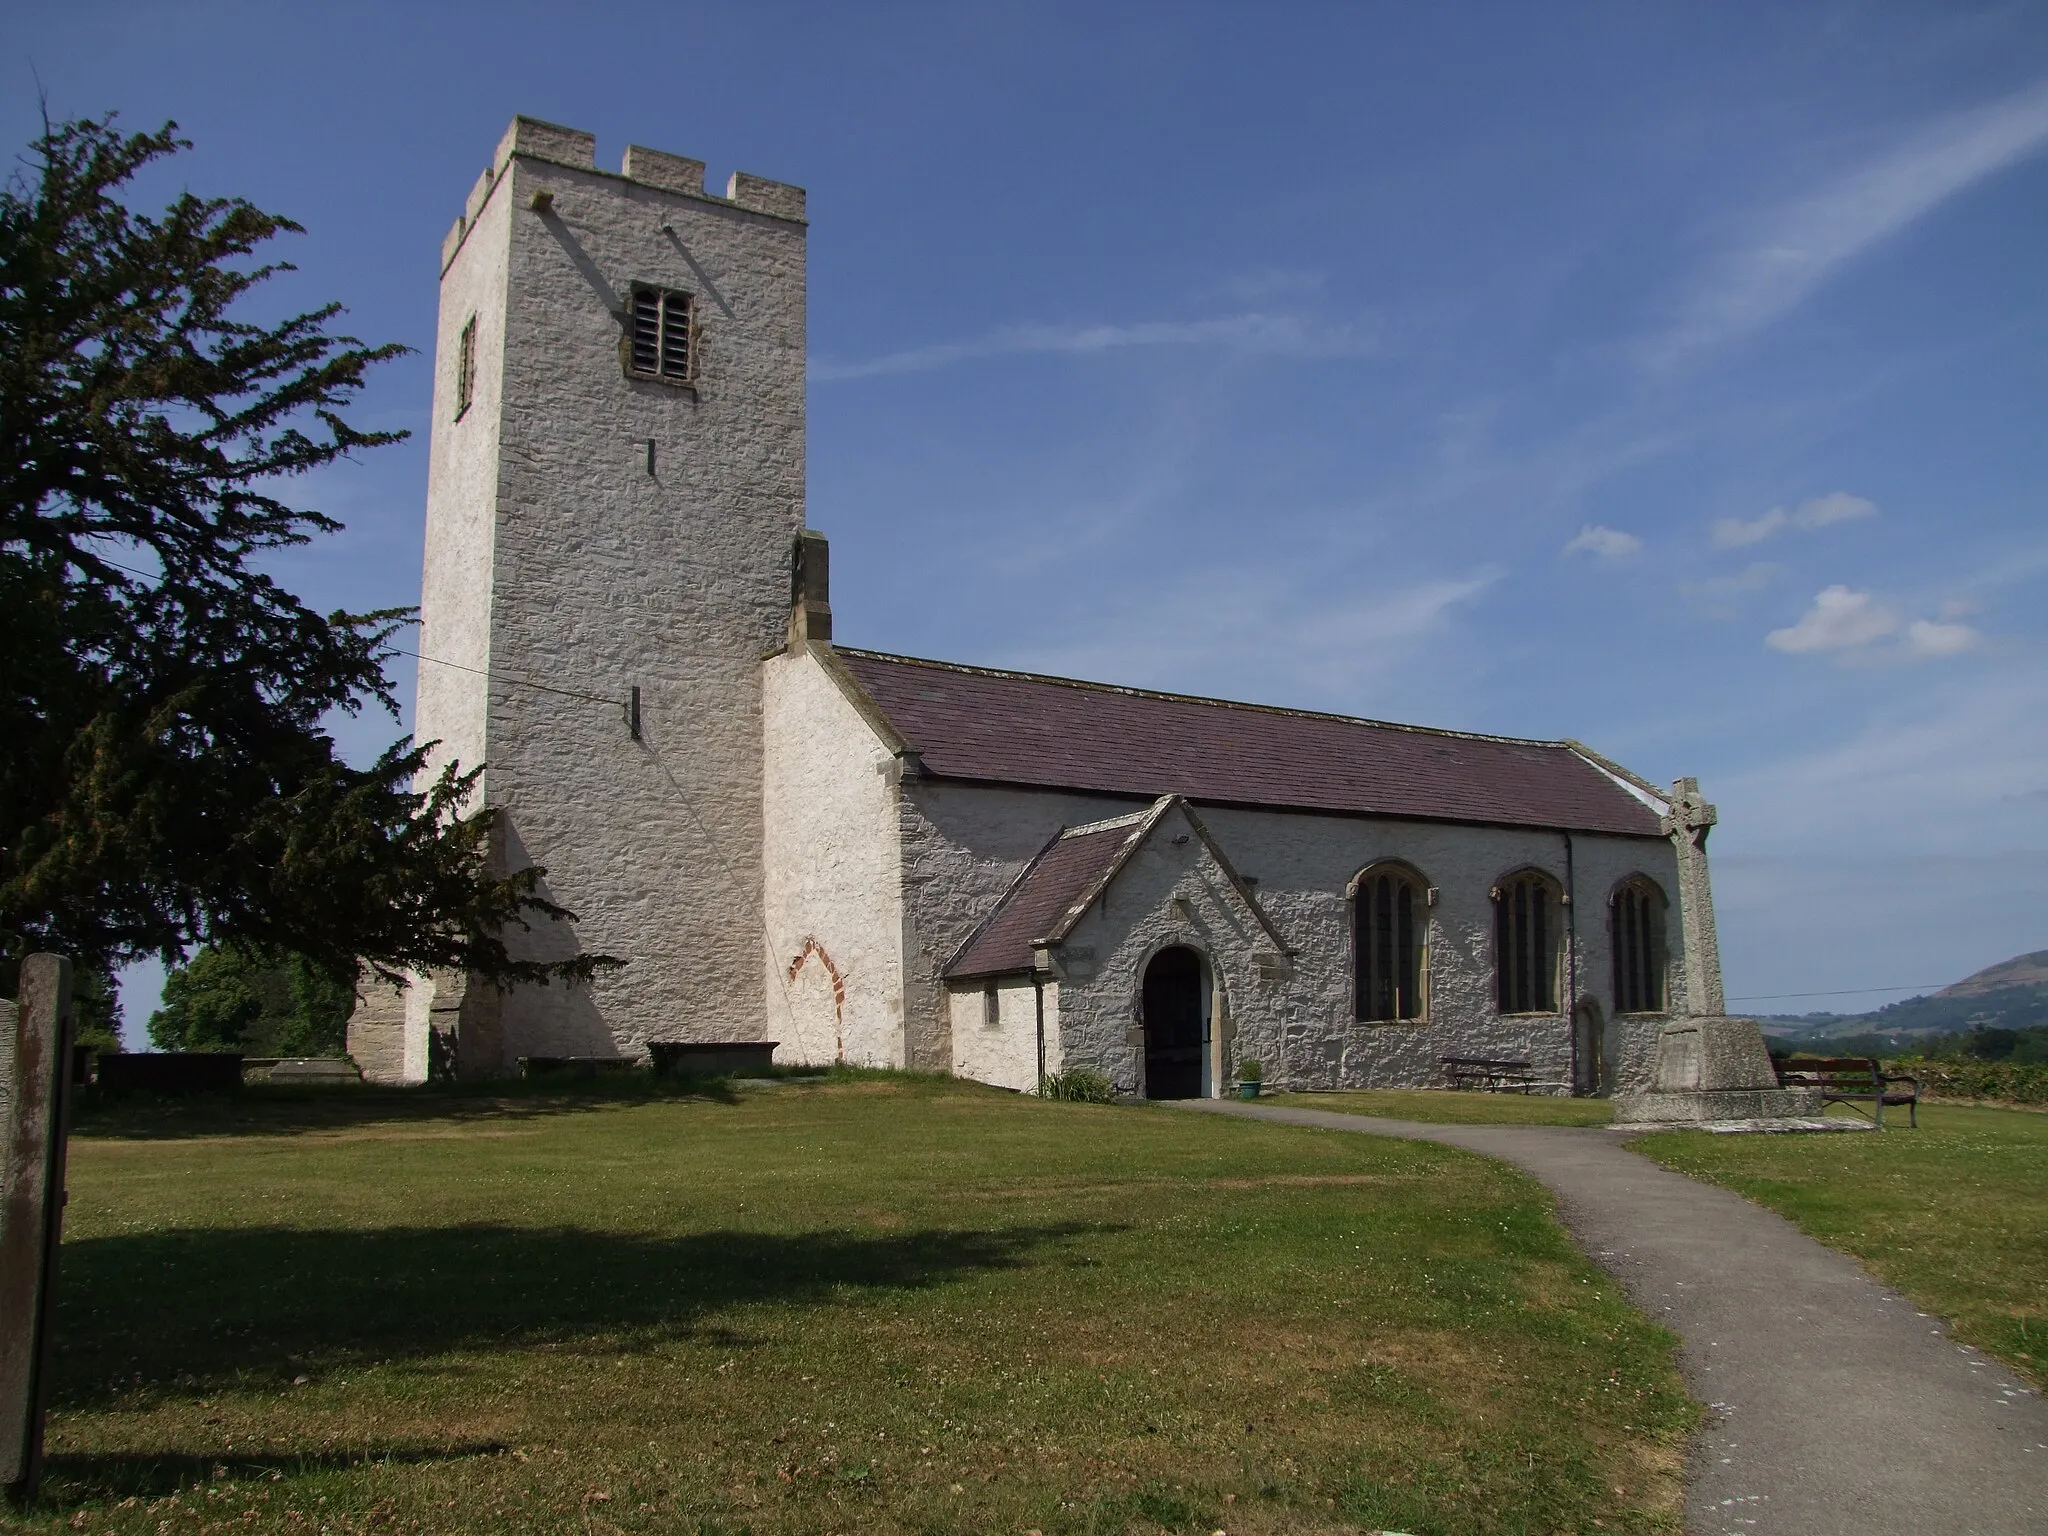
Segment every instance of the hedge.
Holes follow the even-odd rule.
[[[2048,1107],[2048,1065],[1911,1057],[1890,1062],[1887,1069],[1910,1074],[1918,1079],[1922,1093],[1930,1097]]]

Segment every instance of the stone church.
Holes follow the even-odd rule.
[[[943,1071],[1023,1090],[1049,1073],[1085,1067],[1152,1098],[1219,1094],[1251,1058],[1273,1084],[1300,1087],[1442,1085],[1447,1057],[1524,1061],[1549,1091],[1591,1093],[1629,1082],[1669,1017],[1723,1012],[1704,844],[1714,817],[1689,779],[1663,790],[1577,743],[1477,735],[890,655],[843,645],[832,629],[826,540],[805,524],[806,222],[803,190],[743,173],[707,192],[702,162],[631,146],[616,173],[596,166],[593,136],[524,117],[510,127],[442,245],[416,729],[443,760],[482,765],[481,802],[500,810],[507,866],[543,865],[547,892],[577,919],[518,936],[535,957],[602,951],[627,962],[588,985],[497,989],[446,974],[369,992],[350,1028],[351,1052],[373,1079],[420,1081],[437,1052],[467,1076],[510,1073],[530,1057],[642,1058],[656,1041],[774,1040],[777,1063],[846,1063]]]

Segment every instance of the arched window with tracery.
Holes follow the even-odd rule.
[[[1541,871],[1520,870],[1502,880],[1492,891],[1496,913],[1495,957],[1498,1007],[1502,1013],[1554,1013],[1558,1011],[1558,975],[1563,927],[1563,891],[1556,881]]]
[[[1422,1019],[1425,1012],[1428,890],[1416,872],[1399,864],[1379,864],[1366,869],[1353,884],[1354,989],[1355,1017],[1361,1021],[1397,1021]]]
[[[1621,882],[1610,899],[1613,978],[1613,1005],[1616,1013],[1660,1013],[1667,1007],[1666,899],[1661,889],[1646,877],[1637,874]]]

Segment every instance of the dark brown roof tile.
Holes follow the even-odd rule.
[[[1152,799],[1173,792],[1199,803],[1658,836],[1658,813],[1564,743],[1482,736],[955,665],[853,650],[834,653],[932,775]]]
[[[1144,833],[1152,817],[1143,813],[1062,832],[1012,885],[986,926],[974,935],[944,971],[949,980],[1032,969],[1034,962],[1034,941],[1049,936],[1072,905],[1106,875],[1128,842]]]

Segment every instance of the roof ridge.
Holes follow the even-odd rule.
[[[1421,725],[1201,695],[1195,695],[1016,670],[936,660],[846,646],[833,647],[839,655],[900,663],[953,673],[1036,682],[1079,690],[1210,706],[1278,716],[1375,727],[1426,736],[1572,751],[1572,743],[1563,739],[1525,738]]]
[[[1138,847],[1142,846],[1165,813],[1182,802],[1178,795],[1170,793],[1157,798],[1144,811],[1127,820],[1128,830],[1108,862],[1095,878],[1072,899],[1045,936],[1030,936],[1035,949],[1041,943],[1054,944],[1063,942],[1087,911],[1106,890]]]
[[[1098,834],[1133,824],[1146,818],[1157,804],[1157,796],[1145,808],[1119,816],[1093,822],[1063,827],[1057,835],[1058,840],[1079,836]]]

